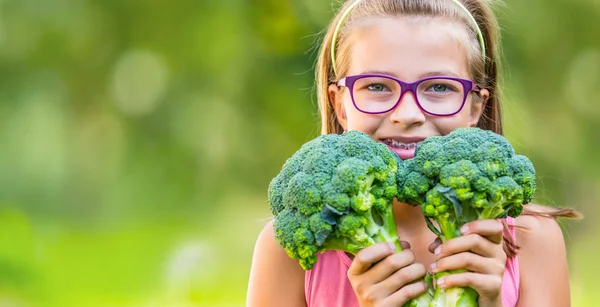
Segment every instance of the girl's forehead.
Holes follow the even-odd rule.
[[[400,17],[396,18],[386,18],[364,23],[355,30],[350,38],[350,60],[349,75],[378,71],[386,71],[393,72],[396,76],[407,80],[419,78],[432,72],[450,72],[461,77],[469,77],[468,60],[468,53],[470,41],[464,24],[443,18]]]

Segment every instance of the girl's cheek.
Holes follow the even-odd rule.
[[[458,128],[467,127],[469,126],[469,113],[460,112],[461,113],[448,117],[434,117],[427,119],[433,122],[439,132],[443,135],[449,134],[449,133]]]
[[[356,113],[351,115],[348,119],[348,130],[356,130],[361,131],[370,135],[373,136],[378,129],[382,124],[380,116],[371,115],[360,113],[361,114]]]

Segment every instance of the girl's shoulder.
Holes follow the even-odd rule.
[[[533,240],[542,239],[546,239],[564,241],[561,229],[555,218],[551,217],[552,213],[556,211],[556,209],[550,207],[534,204],[527,204],[527,213],[521,215],[515,219],[515,224],[517,231],[517,237],[521,243]]]
[[[515,223],[517,244],[519,245],[519,255],[522,259],[523,254],[531,251],[538,255],[540,249],[557,248],[564,247],[564,238],[560,227],[555,218],[550,217],[546,214],[552,212],[553,208],[532,204],[527,204],[528,212],[534,212],[534,214],[523,214],[515,219]]]
[[[285,251],[275,240],[275,233],[273,227],[272,221],[263,228],[256,242],[251,268],[248,292],[247,306],[287,306],[289,307],[306,306],[304,288],[304,280],[305,272],[300,266],[297,260],[290,258]]]

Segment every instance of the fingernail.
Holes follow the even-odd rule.
[[[436,266],[436,262],[433,262],[430,266],[432,272],[435,272]]]
[[[466,234],[468,232],[469,228],[469,226],[467,225],[465,225],[460,228],[462,229],[460,229],[462,234]]]
[[[392,252],[395,252],[396,251],[396,247],[395,244],[391,243],[388,243],[389,246]]]
[[[444,279],[443,277],[439,279],[438,279],[436,283],[437,285],[438,286],[443,287],[444,283]]]
[[[439,255],[441,252],[441,246],[439,246],[434,250],[434,254],[436,255]]]

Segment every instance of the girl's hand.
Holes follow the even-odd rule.
[[[405,242],[402,241],[403,251],[396,253],[394,244],[385,243],[379,243],[361,250],[353,260],[348,272],[348,276],[359,302],[362,307],[376,306],[380,307],[387,306],[401,306],[406,302],[415,297],[423,293],[427,290],[427,285],[424,281],[414,282],[414,281],[423,277],[426,273],[426,268],[421,264],[414,263],[415,257],[412,251],[407,248],[411,247]]]
[[[437,281],[437,285],[444,288],[455,287],[471,287],[479,293],[479,303],[480,307],[497,306],[502,306],[501,297],[501,286],[507,258],[502,246],[503,224],[498,220],[477,220],[467,224],[460,229],[463,236],[452,239],[442,245],[436,240],[430,247],[430,251],[437,255],[438,260],[431,265],[433,273],[459,269],[465,269],[470,272],[454,274],[446,276]]]

